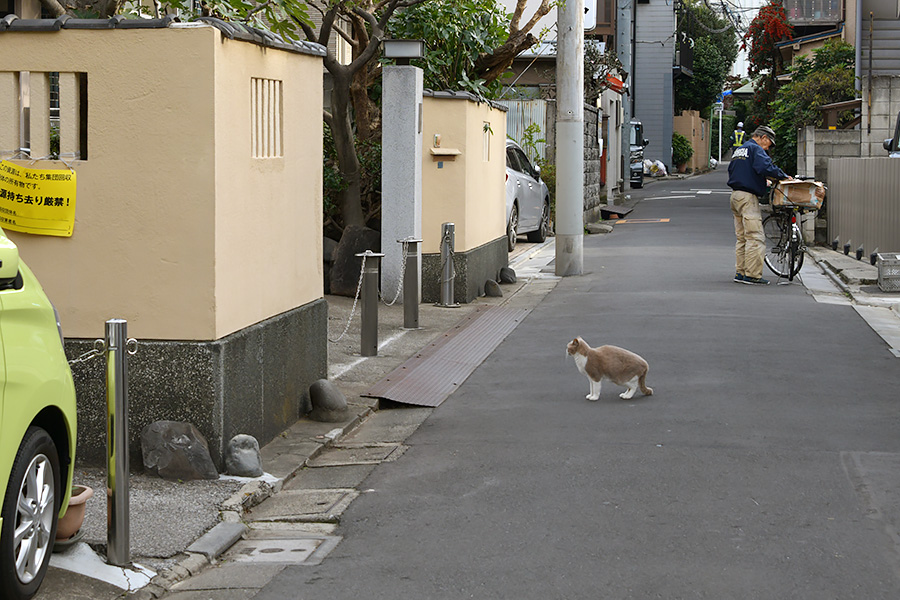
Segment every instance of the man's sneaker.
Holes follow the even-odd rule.
[[[755,278],[747,276],[744,276],[742,283],[754,285],[767,285],[770,283],[768,280],[761,277]]]
[[[744,282],[745,277],[743,274],[739,273],[736,272],[736,273],[733,280],[735,282]]]

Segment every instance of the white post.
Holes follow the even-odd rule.
[[[722,123],[724,111],[724,105],[721,103],[716,103],[716,110],[718,113],[718,155],[718,161],[721,162],[722,158]]]
[[[387,66],[383,67],[383,80],[382,103],[383,107],[382,146],[382,217],[381,250],[384,255],[381,264],[381,290],[384,297],[390,299],[394,297],[401,282],[402,264],[402,246],[397,240],[410,238],[422,239],[422,133],[423,73],[420,68],[407,65]],[[421,273],[421,253],[418,253],[416,269]],[[421,301],[421,277],[416,297]],[[402,302],[410,297],[403,293],[397,302]]]
[[[555,250],[556,254],[555,274],[561,276],[579,275],[583,273],[583,239],[584,233],[583,214],[584,192],[584,106],[583,73],[584,37],[583,25],[584,0],[568,0],[558,6],[557,87],[557,148],[556,153],[557,175],[556,228]]]

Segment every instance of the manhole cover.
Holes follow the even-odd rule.
[[[345,466],[347,465],[378,464],[387,460],[398,450],[399,444],[388,444],[381,446],[343,447],[336,447],[326,450],[308,463],[310,467]]]
[[[341,538],[336,536],[321,536],[319,537],[309,537],[250,539],[237,542],[226,555],[229,559],[236,562],[318,565],[330,551],[337,545]]]

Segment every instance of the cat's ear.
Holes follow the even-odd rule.
[[[572,343],[577,345],[579,341],[579,339],[581,338],[577,337],[576,338],[572,340],[574,341]]]

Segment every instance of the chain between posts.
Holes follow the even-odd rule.
[[[447,283],[455,279],[455,269],[454,258],[455,254],[453,242],[453,234],[449,230],[444,233],[441,244],[443,248],[446,243],[447,251],[447,255],[446,260],[442,262],[441,267],[442,278],[440,279],[441,283]],[[449,262],[449,277],[446,278],[442,277],[447,268]]]
[[[332,343],[337,343],[345,336],[349,329],[355,312],[360,295],[365,269],[365,257],[361,257],[361,261],[360,274],[358,284],[350,314],[349,315],[345,326],[341,334],[336,339],[328,338],[328,341]]]
[[[93,344],[93,348],[83,353],[79,356],[73,359],[68,361],[69,365],[72,366],[79,363],[87,362],[97,357],[104,355],[106,348],[106,343],[104,339],[96,339]]]
[[[90,361],[97,357],[104,356],[108,349],[105,339],[99,338],[94,340],[93,344],[93,348],[83,353],[77,357],[68,361],[70,367],[80,363],[85,363]],[[125,350],[130,355],[136,355],[138,348],[138,341],[134,338],[130,338],[126,341]]]
[[[409,246],[413,237],[401,240],[402,246],[401,270],[395,297],[389,302],[379,293],[380,300],[387,306],[391,306],[395,304],[399,298],[402,292],[407,260],[409,253]],[[349,330],[359,300],[364,277],[366,257],[362,257],[361,261],[360,274],[356,291],[352,307],[345,326],[341,334],[336,338],[328,338],[329,343],[337,343],[346,335]]]
[[[402,246],[401,269],[396,293],[394,299],[388,303],[382,296],[381,299],[386,306],[391,306],[395,304],[399,298],[402,291],[408,255],[409,250],[410,238],[402,240]]]

